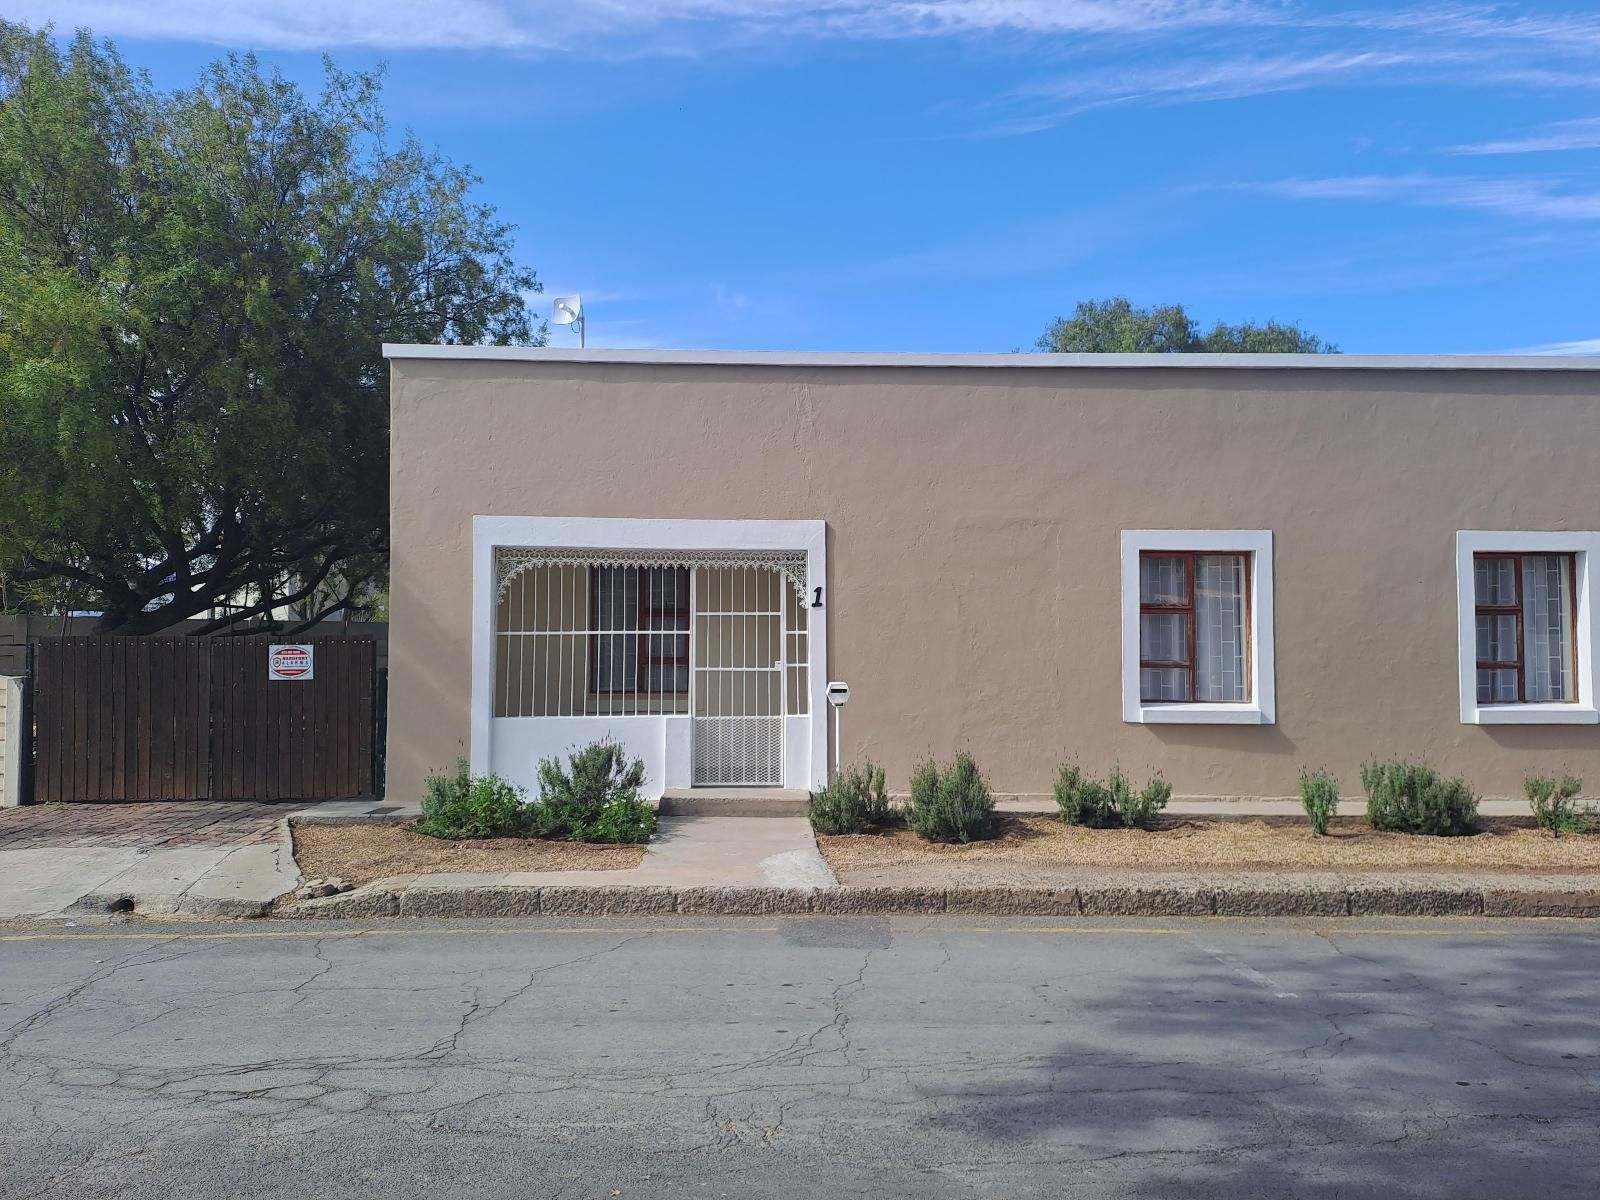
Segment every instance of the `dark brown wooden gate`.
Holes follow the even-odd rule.
[[[314,641],[314,668],[311,680],[269,681],[269,638],[169,639],[129,638],[65,638],[37,642],[33,652],[34,796],[36,802],[130,801],[212,799],[317,800],[370,795],[374,790],[378,704],[375,642],[369,639],[319,638]]]

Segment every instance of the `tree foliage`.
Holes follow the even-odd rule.
[[[1180,305],[1137,308],[1126,298],[1080,301],[1071,316],[1053,321],[1036,343],[1038,349],[1052,353],[1337,353],[1337,347],[1295,326],[1272,322],[1229,325],[1223,322],[1204,332]]]
[[[522,298],[540,285],[512,256],[511,228],[471,196],[476,177],[384,127],[377,78],[326,66],[317,98],[247,56],[216,61],[190,89],[161,93],[85,32],[63,49],[46,33],[0,20],[0,579],[11,603],[102,610],[101,629],[144,634],[230,603],[229,622],[313,598],[328,610],[359,606],[380,590],[387,557],[388,413],[382,341],[519,343],[537,339]]]

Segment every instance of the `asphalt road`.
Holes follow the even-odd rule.
[[[147,925],[0,932],[0,1196],[10,1197],[799,1197],[804,1196],[1593,1197],[1600,1188],[1600,931],[1587,923],[1327,923],[818,919],[635,922],[603,919],[582,924]]]

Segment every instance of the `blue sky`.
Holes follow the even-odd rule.
[[[565,0],[10,0],[9,15],[37,24],[89,25],[165,86],[181,85],[222,49],[253,49],[292,76],[314,83],[323,50],[350,69],[387,63],[386,106],[392,120],[484,177],[481,195],[518,226],[519,250],[553,294],[582,291],[593,345],[1002,351],[1026,347],[1078,298],[1125,294],[1140,303],[1181,302],[1201,320],[1294,320],[1352,352],[1484,352],[1564,347],[1600,353],[1600,4],[1316,3],[1304,0]]]

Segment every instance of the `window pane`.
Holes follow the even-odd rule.
[[[640,572],[637,568],[597,568],[594,574],[595,629],[603,635],[594,639],[593,649],[595,660],[592,674],[596,690],[600,692],[634,691],[636,687],[638,660],[638,638],[631,633],[638,627]]]
[[[1499,669],[1479,669],[1477,673],[1477,698],[1479,703],[1513,703],[1518,700],[1517,687],[1517,674],[1515,670]]]
[[[1476,655],[1479,662],[1517,662],[1519,657],[1516,644],[1517,622],[1515,615],[1499,615],[1479,614],[1476,619]]]
[[[1140,616],[1141,644],[1140,656],[1143,661],[1156,662],[1188,662],[1188,615],[1179,613],[1167,614],[1147,614]]]
[[[658,664],[647,667],[647,691],[674,694],[688,692],[688,665]]]
[[[638,607],[638,571],[626,568],[598,568],[595,573],[595,597],[597,622],[596,629],[601,632],[631,630],[636,627]]]
[[[634,691],[637,672],[637,637],[632,635],[603,635],[594,639],[596,658],[594,675],[597,691]]]
[[[647,690],[654,692],[675,693],[688,691],[688,636],[684,634],[662,635],[658,634],[647,637],[647,652],[652,660],[675,659],[682,661],[655,661],[647,663],[645,673]]]
[[[687,570],[682,568],[650,569],[648,577],[648,628],[657,630],[688,629],[688,588]]]
[[[1195,602],[1196,640],[1195,699],[1208,702],[1241,702],[1246,699],[1244,558],[1236,555],[1206,555],[1196,559]]]
[[[1189,671],[1179,668],[1142,668],[1140,672],[1141,700],[1145,702],[1186,701],[1190,700],[1189,681]]]
[[[1510,606],[1516,603],[1516,581],[1515,560],[1510,558],[1477,558],[1474,562],[1476,604],[1482,606]]]
[[[1181,557],[1154,555],[1144,555],[1140,561],[1141,583],[1141,604],[1184,605],[1188,603],[1186,573],[1186,560]]]
[[[1528,556],[1523,559],[1523,573],[1526,697],[1528,701],[1561,701],[1571,699],[1571,613],[1570,578],[1567,559],[1562,556]]]

